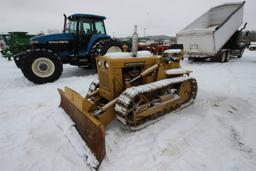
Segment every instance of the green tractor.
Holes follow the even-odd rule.
[[[28,33],[26,32],[9,32],[9,34],[5,34],[1,35],[1,39],[5,42],[5,46],[1,51],[1,52],[3,55],[3,57],[7,58],[10,60],[11,57],[17,54],[30,48],[30,38],[31,38],[37,35],[26,34]]]

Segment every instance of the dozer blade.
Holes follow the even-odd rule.
[[[88,100],[84,98],[76,92],[66,87],[65,86],[65,90],[58,89],[59,92],[61,97],[60,107],[62,107],[67,114],[68,114],[75,124],[75,128],[77,129],[82,138],[95,156],[99,163],[98,167],[102,161],[104,157],[106,152],[105,147],[105,134],[104,125],[101,124],[100,121],[93,117],[88,111],[88,108],[86,111],[86,107],[88,107]]]

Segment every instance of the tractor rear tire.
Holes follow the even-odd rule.
[[[49,50],[41,49],[37,50],[35,50],[27,51],[27,55],[26,53],[21,69],[25,77],[36,84],[42,84],[46,83],[53,82],[58,79],[61,75],[63,70],[63,66],[57,55],[53,52]]]
[[[108,40],[101,40],[94,45],[91,50],[90,55],[90,61],[93,68],[96,68],[96,59],[98,56],[102,56],[108,53],[117,52],[122,52],[122,43],[120,41],[111,39],[106,39]]]

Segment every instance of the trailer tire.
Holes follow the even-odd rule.
[[[224,62],[229,62],[231,55],[230,51],[223,52],[225,53],[225,58]]]
[[[192,57],[188,57],[188,61],[193,61],[195,59]]]
[[[218,62],[223,63],[225,62],[226,58],[226,51],[222,51],[222,52],[218,54],[217,59],[218,57]]]
[[[241,58],[242,58],[244,51],[245,50],[240,50],[240,54],[236,57]]]
[[[28,52],[23,60],[22,66],[21,69],[25,77],[29,80],[36,84],[42,84],[46,83],[53,82],[58,79],[61,75],[63,70],[63,66],[59,59],[57,55],[51,51],[43,49],[40,49],[36,50],[32,50]]]

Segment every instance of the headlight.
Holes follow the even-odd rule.
[[[108,69],[109,67],[109,65],[106,60],[104,63],[105,68]]]
[[[103,65],[102,64],[100,60],[97,60],[98,67],[99,66]]]

